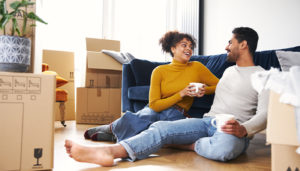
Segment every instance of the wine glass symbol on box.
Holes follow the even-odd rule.
[[[43,157],[42,156],[42,153],[43,149],[41,148],[35,148],[34,151],[34,156],[37,160],[37,164],[33,165],[35,166],[39,166],[42,164],[39,164],[39,158]]]

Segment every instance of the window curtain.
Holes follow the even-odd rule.
[[[145,59],[155,61],[170,61],[171,59],[170,55],[163,54],[158,42],[161,36],[166,32],[172,30],[177,30],[181,32],[189,33],[198,39],[199,35],[199,0],[104,0],[103,3],[103,38],[119,40],[121,41],[121,51],[133,53],[132,54],[137,58]],[[194,50],[194,54],[198,54],[198,47]]]

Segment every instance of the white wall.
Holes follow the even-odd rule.
[[[295,46],[300,46],[300,0],[205,0],[204,10],[204,54],[208,55],[212,54],[225,53],[225,47],[232,34],[231,33],[234,27],[245,26],[251,27],[257,31],[259,35],[259,40],[257,50],[265,50],[290,47]]]

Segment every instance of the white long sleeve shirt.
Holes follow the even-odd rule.
[[[266,128],[267,116],[268,103],[269,95],[268,91],[264,91],[259,94],[253,88],[251,85],[251,74],[252,74],[258,71],[265,71],[262,67],[258,66],[242,67],[236,65],[230,67],[226,69],[216,88],[214,101],[210,111],[203,116],[212,116],[223,113],[235,115],[236,120],[247,129],[248,137],[252,137],[256,133]]]

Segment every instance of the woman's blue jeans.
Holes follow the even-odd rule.
[[[147,106],[145,107],[141,110],[135,113],[128,111],[120,118],[116,120],[112,123],[112,131],[113,133],[116,137],[118,142],[126,139],[136,135],[145,130],[153,123],[159,121],[173,121],[181,119],[184,119],[185,117],[182,112],[178,110],[174,107],[171,107],[165,110],[160,112],[156,112]]]
[[[199,155],[205,157],[209,159],[221,161],[227,161],[233,159],[237,157],[244,152],[245,152],[248,147],[249,143],[249,139],[245,137],[239,138],[233,135],[217,132],[215,127],[211,126],[211,117],[206,117],[201,119],[197,118],[185,119],[174,121],[160,121],[153,124],[146,130],[135,136],[120,142],[119,142],[126,150],[131,160],[134,161],[137,159],[143,159],[147,157],[151,154],[157,152],[163,145],[168,144],[190,144],[195,143],[194,151]]]

